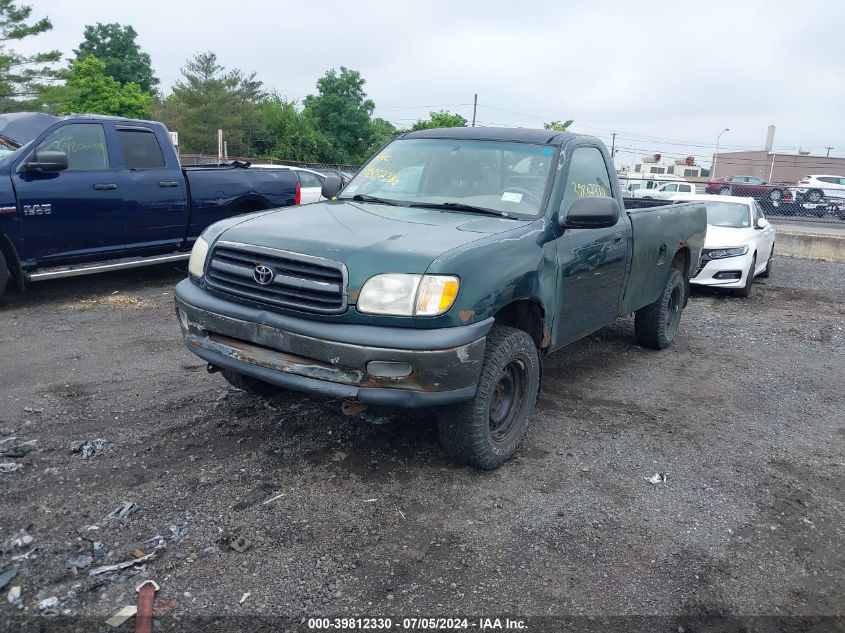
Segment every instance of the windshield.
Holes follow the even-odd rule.
[[[520,143],[446,139],[406,139],[395,141],[386,147],[360,171],[344,189],[340,198],[349,199],[355,196],[370,196],[409,206],[467,205],[494,213],[518,217],[537,216],[540,211],[554,156],[554,149],[549,146]]]
[[[747,205],[738,203],[716,202],[708,202],[705,206],[706,208],[708,225],[733,228],[747,228],[751,226],[750,210]]]
[[[15,152],[20,146],[0,136],[0,160]]]

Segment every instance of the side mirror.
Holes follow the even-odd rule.
[[[332,199],[336,197],[340,191],[343,185],[341,179],[337,175],[329,174],[324,179],[321,190],[321,195],[327,199]]]
[[[755,229],[761,230],[766,228],[771,225],[770,224],[765,218],[760,218],[756,221],[755,225]]]
[[[561,220],[563,226],[567,228],[605,228],[615,226],[620,218],[620,207],[616,199],[608,197],[586,197],[575,200],[566,217]]]
[[[31,159],[24,163],[23,168],[25,171],[42,173],[51,172],[56,172],[68,169],[68,157],[65,152],[57,150],[37,150],[31,155]]]

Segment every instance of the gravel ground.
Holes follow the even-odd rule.
[[[309,616],[565,616],[570,617],[657,616],[647,630],[704,630],[695,625],[717,616],[842,616],[845,593],[844,489],[845,265],[778,257],[772,278],[758,281],[748,301],[705,290],[695,290],[673,347],[661,353],[637,348],[628,318],[547,358],[537,414],[519,455],[496,472],[484,473],[453,465],[439,451],[432,412],[370,410],[353,418],[341,416],[339,404],[288,393],[264,400],[230,388],[183,348],[173,310],[171,290],[185,270],[169,267],[44,283],[4,300],[0,313],[3,351],[0,439],[36,440],[32,452],[0,461],[23,464],[22,470],[0,475],[0,540],[24,528],[33,541],[0,553],[0,569],[18,573],[3,589],[21,587],[20,605],[0,598],[0,630],[24,627],[33,613],[56,611],[95,628],[121,607],[135,602],[135,586],[146,577],[158,581],[157,614],[171,623],[201,616],[239,628],[227,616],[269,616],[293,631]],[[132,559],[132,552],[156,556],[123,570],[91,576],[94,568]],[[126,518],[103,519],[124,502],[136,504]],[[842,630],[843,619],[822,619],[813,630]],[[100,439],[110,444],[84,446],[71,453],[71,442]],[[666,473],[665,483],[649,483],[654,473]]]

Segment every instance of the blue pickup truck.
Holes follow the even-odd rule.
[[[162,123],[92,115],[74,115],[61,118],[39,113],[0,114],[0,297],[11,282],[22,289],[27,282],[148,265],[188,258],[191,245],[207,226],[233,215],[299,203],[300,187],[296,174],[288,170],[251,170],[247,164],[182,167],[166,127]]]

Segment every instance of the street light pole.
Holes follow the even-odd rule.
[[[718,157],[718,153],[720,138],[724,133],[731,130],[728,128],[724,128],[717,136],[717,138],[715,150],[713,162],[711,168],[711,180],[714,180],[716,176],[715,171]]]

